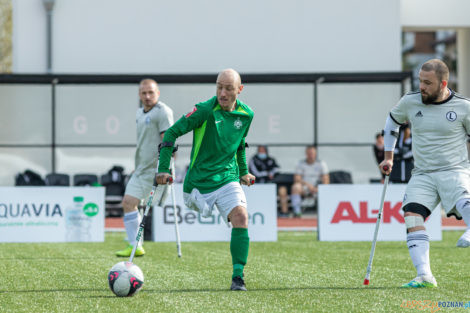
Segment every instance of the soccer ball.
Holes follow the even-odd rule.
[[[116,264],[111,268],[108,274],[108,282],[111,290],[116,296],[123,297],[133,296],[135,294],[142,288],[144,281],[144,276],[141,270],[138,266],[131,262],[124,262],[124,261]]]

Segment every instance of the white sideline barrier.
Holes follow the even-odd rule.
[[[256,184],[250,187],[242,186],[246,196],[248,205],[249,221],[248,229],[250,238],[250,241],[277,241],[277,217],[276,188],[275,184]],[[231,229],[227,226],[218,213],[217,209],[213,210],[214,216],[207,218],[202,218],[199,213],[186,208],[183,201],[183,197],[182,184],[174,184],[175,188],[176,202],[179,214],[178,218],[181,241],[230,241],[231,235]],[[164,207],[155,207],[152,214],[153,232],[153,241],[164,242],[175,241],[175,230],[173,208],[171,197],[167,197],[166,203]]]
[[[105,187],[0,187],[0,242],[104,242]]]
[[[372,241],[379,209],[383,185],[379,184],[362,185],[346,184],[337,184],[333,185],[319,185],[319,191],[318,216],[319,240],[324,241]],[[378,241],[406,241],[406,229],[401,208],[406,186],[405,184],[390,184],[387,188],[381,222],[378,234]],[[427,220],[425,226],[430,240],[437,241],[442,240],[441,217],[441,209],[439,205]]]

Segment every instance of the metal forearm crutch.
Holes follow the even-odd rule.
[[[368,263],[366,275],[363,284],[365,285],[369,285],[370,280],[370,276],[372,268],[372,264],[374,256],[377,239],[379,227],[380,227],[381,218],[384,204],[384,200],[387,187],[389,180],[390,175],[386,175],[382,192],[380,206],[377,218],[375,230],[371,248],[369,261]],[[388,171],[388,166],[383,166],[384,171]]]
[[[154,179],[154,183],[147,201],[146,206],[143,217],[142,218],[136,238],[136,243],[133,248],[131,255],[129,259],[129,262],[133,262],[132,261],[135,255],[136,249],[140,240],[141,239],[148,213],[153,203],[153,199],[158,186],[156,179]],[[165,198],[165,191],[163,191],[160,199],[159,200],[157,205],[160,206],[162,205]],[[170,176],[167,181],[167,183],[171,183],[173,182],[173,178],[174,177]],[[174,147],[176,148],[173,148],[173,153],[177,151],[178,147]],[[157,163],[157,171],[158,169],[158,161]],[[160,145],[158,151],[160,152]]]
[[[171,189],[172,199],[174,218],[175,230],[177,249],[177,253],[179,258],[181,258],[182,257],[180,236],[178,222],[178,212],[176,203],[175,198],[175,193],[174,184],[170,186]],[[171,169],[173,177],[173,181],[175,181],[176,176],[175,169],[174,159],[172,160]]]

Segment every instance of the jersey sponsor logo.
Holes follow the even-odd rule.
[[[186,118],[190,117],[193,113],[197,111],[197,107],[194,107],[193,110],[185,115]]]
[[[150,124],[151,120],[150,116],[147,116],[145,120],[145,124]]]
[[[217,120],[219,121],[215,121],[215,124],[217,124],[223,121],[221,120]]]
[[[234,121],[234,127],[237,129],[241,129],[242,125],[243,127],[243,123],[238,117],[237,120]]]
[[[451,121],[452,122],[456,120],[457,119],[457,115],[456,112],[452,111],[448,111],[450,112],[447,112],[446,116],[447,120]]]
[[[423,115],[421,111],[418,111],[415,116],[416,117],[423,117]]]

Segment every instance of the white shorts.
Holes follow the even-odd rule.
[[[304,197],[308,197],[316,199],[317,194],[316,193],[312,193],[307,185],[303,185],[302,188],[302,196]]]
[[[137,175],[133,174],[130,179],[126,187],[125,195],[129,195],[138,199],[145,202],[148,198],[154,182],[155,176],[154,174],[150,175]],[[152,205],[160,205],[160,201],[162,206],[169,194],[170,190],[169,185],[164,185],[164,188],[161,188],[161,184],[156,190],[153,199]]]
[[[447,215],[454,214],[458,217],[461,216],[455,208],[457,201],[461,199],[470,197],[470,171],[466,169],[456,169],[444,171],[428,173],[413,174],[407,186],[403,202],[403,206],[409,203],[418,203],[425,206],[432,212],[440,201]]]
[[[131,177],[126,186],[125,195],[129,195],[138,199],[146,199],[148,196],[151,190],[155,176],[155,174],[141,174],[134,172]]]
[[[227,223],[228,220],[228,216],[233,209],[238,206],[241,206],[247,209],[247,203],[245,195],[239,183],[237,182],[231,182],[212,192],[205,194],[201,194],[211,211],[215,204],[220,214]],[[204,208],[200,208],[194,203],[190,193],[184,193],[183,196],[185,204],[189,209],[191,209],[202,212]]]

